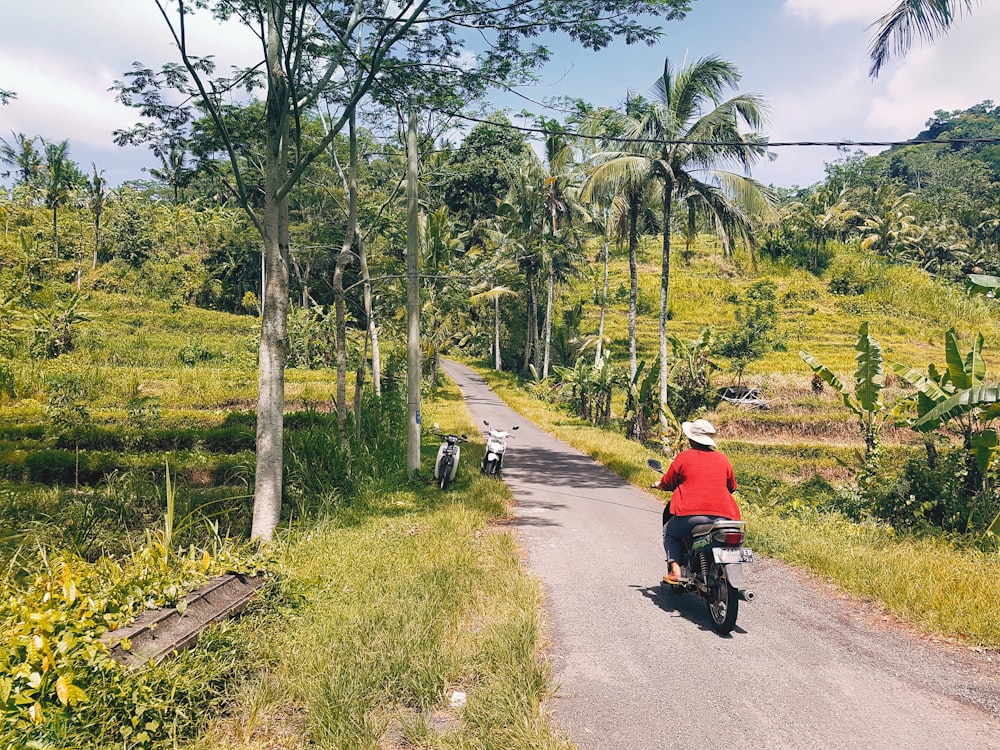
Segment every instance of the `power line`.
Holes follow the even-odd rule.
[[[807,147],[884,147],[915,145],[1000,145],[1000,137],[972,138],[923,139],[916,138],[903,141],[858,141],[850,140],[828,141],[705,141],[682,139],[657,139],[591,134],[568,130],[549,130],[542,128],[504,123],[463,114],[434,109],[441,114],[461,120],[545,136],[559,136],[589,140],[628,143],[739,147],[752,148]]]

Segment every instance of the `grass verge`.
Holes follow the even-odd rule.
[[[515,542],[497,521],[505,516],[511,498],[504,484],[483,478],[476,472],[476,444],[470,444],[462,457],[456,482],[443,492],[432,486],[428,477],[437,446],[431,439],[423,449],[423,476],[409,483],[397,477],[376,478],[351,504],[323,522],[288,532],[279,551],[285,589],[283,610],[259,622],[252,638],[262,645],[261,668],[236,692],[230,717],[218,720],[194,746],[210,750],[323,747],[328,749],[459,748],[555,750],[573,747],[550,729],[542,703],[548,694],[547,665],[540,658],[540,593],[536,583],[522,571]],[[424,424],[439,423],[442,430],[478,435],[452,385],[424,405]]]

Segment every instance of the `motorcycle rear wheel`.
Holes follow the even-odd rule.
[[[738,615],[739,601],[739,592],[730,585],[721,566],[715,565],[711,577],[712,583],[709,588],[707,599],[707,605],[711,621],[711,626],[714,631],[722,636],[728,634],[734,629]]]
[[[452,461],[449,457],[443,457],[439,469],[439,485],[440,489],[444,490],[449,482],[451,473]]]

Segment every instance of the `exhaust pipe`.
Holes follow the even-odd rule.
[[[747,602],[752,602],[755,598],[755,593],[751,590],[741,590],[739,593],[740,598]]]

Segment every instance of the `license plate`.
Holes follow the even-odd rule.
[[[754,555],[752,550],[747,548],[721,548],[715,547],[713,551],[715,562],[722,564],[749,563],[754,562]]]

